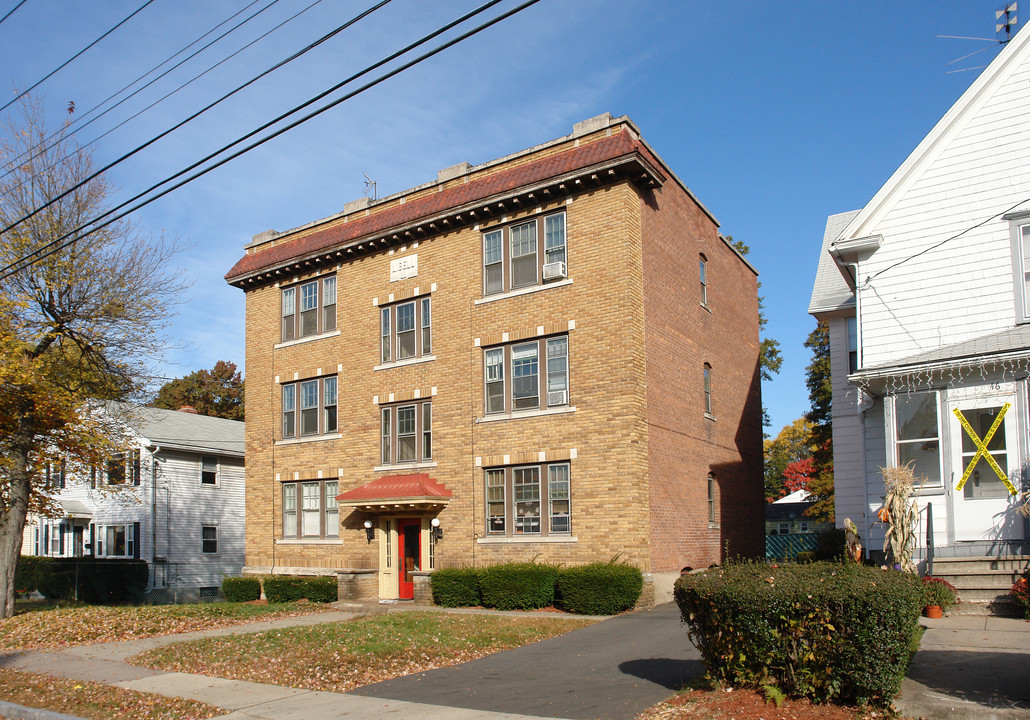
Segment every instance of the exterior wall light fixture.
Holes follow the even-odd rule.
[[[431,521],[431,531],[434,539],[438,541],[442,539],[443,533],[442,529],[440,526],[440,522],[439,518],[433,518]]]
[[[366,520],[363,524],[365,530],[367,542],[371,543],[374,537],[374,531],[372,522],[370,520]]]

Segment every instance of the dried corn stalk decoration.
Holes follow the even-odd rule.
[[[912,559],[915,542],[916,528],[919,514],[916,502],[913,495],[917,481],[911,463],[898,467],[880,468],[885,486],[884,507],[878,511],[878,518],[887,524],[887,528],[883,548],[885,552],[889,550],[894,563],[904,571],[915,573],[916,567]]]

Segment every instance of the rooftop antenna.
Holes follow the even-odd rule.
[[[989,42],[991,45],[972,52],[948,62],[949,65],[959,62],[997,45],[1004,45],[1010,40],[1018,21],[1016,13],[1018,2],[1014,1],[1009,3],[999,10],[995,10],[996,20],[996,39],[964,36],[940,35],[936,36],[940,38],[970,40]],[[983,69],[987,65],[949,70],[946,74]]]
[[[1014,1],[1006,5],[1002,10],[996,10],[996,33],[999,43],[1004,44],[1010,40],[1013,31],[1012,28],[1016,25],[1018,21],[1016,13],[1017,9],[1017,2]],[[1004,32],[1004,38],[1000,37]]]
[[[376,193],[376,181],[372,180],[367,174],[363,173],[365,179],[363,195],[373,202],[378,199]]]

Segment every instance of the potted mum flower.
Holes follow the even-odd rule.
[[[1023,611],[1025,619],[1030,619],[1030,582],[1024,577],[1011,586],[1010,592],[1017,604]]]
[[[931,618],[940,618],[950,607],[955,602],[957,593],[956,588],[950,583],[942,578],[929,576],[922,577],[923,587],[924,615]]]

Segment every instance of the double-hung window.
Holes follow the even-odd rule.
[[[559,462],[485,469],[486,506],[486,530],[488,535],[501,536],[546,535],[568,535],[571,531],[570,463]]]
[[[380,359],[382,363],[406,360],[430,355],[432,350],[431,335],[431,301],[428,296],[380,308]]]
[[[217,458],[209,456],[203,456],[201,460],[201,485],[218,485],[218,462]]]
[[[700,304],[703,306],[707,306],[707,259],[702,253],[699,257],[700,298]]]
[[[410,464],[431,461],[433,457],[432,438],[432,403],[428,400],[381,407],[380,428],[381,445],[380,460],[383,466]]]
[[[282,290],[282,327],[281,338],[284,342],[336,330],[336,276],[334,275],[300,283]]]
[[[569,404],[569,392],[568,335],[556,336],[484,349],[484,384],[485,412],[489,414],[562,406]]]
[[[93,550],[97,556],[108,557],[136,557],[136,545],[138,538],[138,523],[135,524],[103,525],[91,526],[95,539],[96,546]]]
[[[141,469],[140,450],[132,450],[114,456],[108,459],[106,465],[106,481],[108,485],[122,485],[128,482],[134,485],[140,485]]]
[[[709,417],[712,417],[712,395],[711,378],[712,368],[710,364],[705,363],[703,367],[704,408],[704,414]]]
[[[940,452],[938,395],[936,391],[899,394],[893,397],[893,415],[895,446],[895,463],[900,467],[912,462],[915,476],[925,478],[924,487],[940,487],[942,478]]]
[[[286,482],[282,486],[283,501],[282,508],[282,534],[284,538],[335,538],[339,536],[339,511],[336,497],[338,493],[338,479]]]
[[[204,525],[201,529],[201,548],[202,554],[217,554],[218,550],[218,528],[214,525]]]
[[[566,216],[563,211],[488,229],[483,232],[483,293],[488,295],[526,288],[567,277],[567,250],[566,231]]]
[[[297,437],[303,438],[338,432],[337,397],[337,376],[329,376],[290,383],[282,385],[282,437],[285,439]]]

